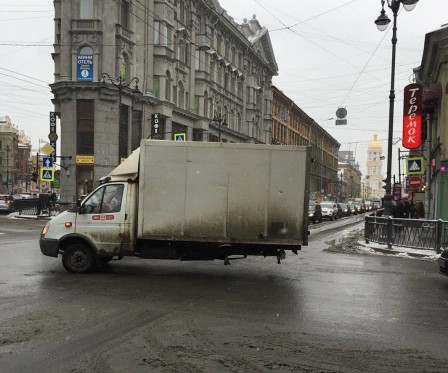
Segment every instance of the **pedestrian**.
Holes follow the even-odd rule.
[[[425,217],[425,209],[424,205],[422,201],[418,201],[420,202],[417,202],[415,210],[416,214],[416,218],[419,219],[424,219]]]

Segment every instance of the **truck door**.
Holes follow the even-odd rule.
[[[81,213],[77,215],[76,224],[76,233],[86,236],[94,243],[100,255],[120,255],[129,250],[129,234],[125,233],[129,231],[129,224],[126,211],[127,201],[127,184],[119,183],[121,184],[107,184],[99,188],[82,202],[80,210]]]

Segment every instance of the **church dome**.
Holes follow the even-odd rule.
[[[370,140],[368,147],[371,148],[382,148],[382,144],[381,141],[378,140],[378,135],[376,134],[374,134],[374,138],[371,142]]]

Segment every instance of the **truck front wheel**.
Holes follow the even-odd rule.
[[[67,247],[63,254],[62,258],[62,262],[65,269],[72,273],[80,274],[85,273],[92,269],[94,262],[94,257],[91,249],[85,245],[80,243],[76,243]]]

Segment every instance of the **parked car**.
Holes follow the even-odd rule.
[[[311,222],[315,223],[323,221],[322,220],[322,212],[321,205],[313,201],[310,201],[309,204],[309,216],[308,221]]]
[[[12,210],[12,202],[7,194],[0,194],[0,212],[3,213],[9,214]]]
[[[327,201],[323,201],[322,203],[321,201],[322,217],[323,219],[334,220],[338,219],[337,218],[338,210],[336,203]]]
[[[352,215],[352,210],[350,206],[350,204],[346,203],[340,203],[342,211],[342,216],[346,217]]]
[[[439,272],[444,275],[448,276],[448,249],[445,249],[438,260]]]

